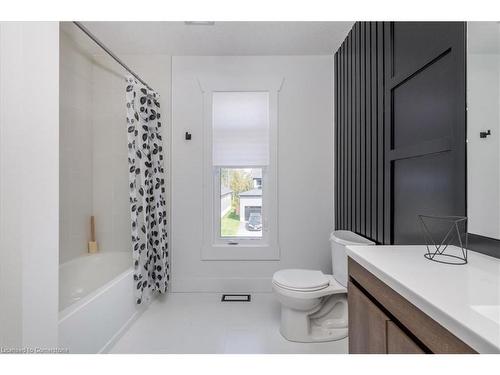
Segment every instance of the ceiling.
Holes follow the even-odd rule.
[[[200,25],[187,25],[183,22],[82,22],[86,27],[109,48],[116,54],[155,54],[178,55],[323,55],[333,54],[345,38],[354,22],[215,22],[214,26]],[[103,53],[86,38],[82,38],[82,32],[71,23],[66,22],[61,26],[64,31],[94,54]]]

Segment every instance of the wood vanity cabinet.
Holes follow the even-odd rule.
[[[387,329],[386,333],[387,337],[387,354],[423,354],[426,352],[415,341],[401,330],[397,324],[392,321],[387,321]]]
[[[380,354],[387,353],[387,324],[390,320],[384,312],[380,309],[359,289],[350,281],[348,288],[349,320],[349,353],[367,353]]]
[[[435,353],[475,353],[474,350],[420,310],[352,259],[348,258],[349,279],[348,284],[349,326],[349,354],[412,354]]]

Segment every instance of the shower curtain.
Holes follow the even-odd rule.
[[[132,247],[134,267],[134,278],[137,304],[148,302],[155,293],[166,293],[169,281],[169,257],[167,237],[167,213],[165,195],[164,165],[160,115],[160,107],[158,94],[142,85],[133,77],[128,77],[126,91],[128,147],[129,181]]]

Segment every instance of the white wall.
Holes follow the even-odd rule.
[[[468,204],[469,232],[495,238],[500,238],[500,56],[497,52],[488,54],[468,54],[468,94],[467,98],[468,104],[468,143],[467,147],[468,155]],[[490,129],[492,134],[486,138],[480,138],[478,133]]]
[[[59,112],[59,26],[57,22],[1,22],[0,27],[0,299],[1,303],[0,324],[0,346],[7,347],[17,346],[55,348],[57,343],[58,291],[59,181]]]
[[[125,94],[125,71],[107,56],[97,56],[92,73],[93,83],[92,92],[93,106],[94,110],[92,127],[93,133],[92,141],[93,145],[92,165],[93,171],[93,192],[92,209],[96,222],[96,238],[101,252],[116,251],[127,251],[131,253],[130,244],[130,219],[129,206],[127,144]]]
[[[94,113],[92,97],[93,85],[92,75],[94,62],[91,55],[81,49],[61,28],[60,39],[60,131],[60,246],[59,262],[63,263],[87,253],[87,245],[90,238],[90,217],[92,213],[92,200],[93,176],[92,165],[93,157],[92,122]]]
[[[128,167],[125,95],[126,81],[126,71],[107,55],[92,55],[89,51],[94,47],[93,42],[78,31],[74,34],[65,34],[74,31],[75,25],[65,25],[61,30],[61,118],[61,172],[61,233],[60,262],[62,263],[87,253],[87,244],[90,239],[90,216],[94,214],[96,222],[96,238],[101,252],[114,251],[130,252],[130,227]],[[164,132],[168,135],[170,98],[170,56],[162,55],[120,56],[161,94],[160,100],[164,116]],[[169,144],[170,138],[165,136],[166,161],[168,160]]]
[[[128,170],[128,149],[127,144],[125,95],[126,84],[125,79],[127,72],[108,56],[94,56],[95,62],[92,72],[93,88],[92,87],[93,116],[92,120],[93,130],[93,212],[96,218],[96,235],[100,251],[125,251],[131,253],[130,242],[130,216]],[[170,128],[170,71],[171,57],[166,55],[125,55],[119,57],[131,67],[153,88],[160,94],[160,98],[165,156],[166,164],[169,160]],[[168,185],[168,178],[169,164],[165,169],[167,173],[166,180]]]
[[[328,238],[333,226],[332,204],[333,193],[333,73],[331,56],[265,56],[259,57],[174,57],[172,63],[172,114],[173,118],[172,143],[172,192],[171,196],[172,216],[172,261],[173,291],[271,291],[271,275],[278,269],[292,267],[319,269],[325,272],[331,272],[331,259]],[[202,98],[196,77],[206,69],[218,69],[228,75],[238,76],[250,70],[257,74],[280,76],[286,78],[279,94],[278,181],[278,207],[280,261],[201,261],[202,235],[203,179]],[[184,141],[184,131],[192,131],[193,137],[191,141]],[[197,67],[185,70],[187,66]]]

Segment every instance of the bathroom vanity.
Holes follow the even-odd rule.
[[[349,280],[348,285],[349,319],[349,353],[386,353],[390,354],[457,353],[500,353],[500,260],[492,257],[470,251],[467,265],[446,265],[424,259],[425,246],[414,245],[410,246],[351,246],[347,247]]]

